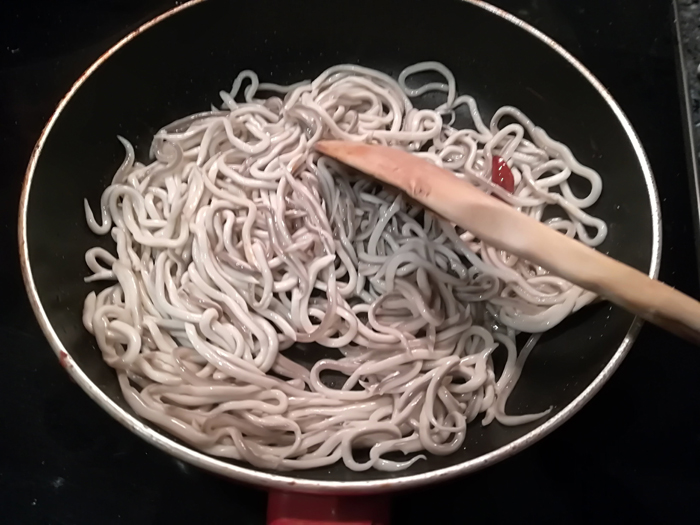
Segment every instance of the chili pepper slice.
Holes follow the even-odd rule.
[[[491,177],[493,183],[501,187],[510,193],[514,193],[514,178],[511,170],[508,166],[506,162],[502,157],[494,155],[492,158],[492,170]]]

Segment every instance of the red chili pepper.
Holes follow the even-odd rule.
[[[514,178],[512,172],[503,158],[499,156],[494,155],[492,159],[492,172],[491,177],[493,183],[501,187],[510,193],[514,193]]]

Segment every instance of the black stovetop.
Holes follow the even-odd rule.
[[[0,7],[0,400],[0,522],[9,524],[130,525],[196,523],[264,524],[265,494],[191,468],[150,447],[106,415],[62,370],[33,318],[22,284],[16,248],[16,212],[22,178],[31,149],[55,105],[79,74],[116,40],[153,15],[181,2],[170,0],[91,0],[34,1],[5,0]],[[467,478],[394,497],[394,523],[535,523],[539,524],[640,523],[700,523],[700,508],[695,501],[700,491],[700,351],[647,325],[624,364],[592,402],[562,428],[516,457]],[[664,245],[660,278],[687,293],[699,295],[679,93],[674,61],[675,48],[670,0],[493,0],[494,4],[509,10],[551,36],[581,60],[608,87],[634,125],[650,158],[662,202]]]

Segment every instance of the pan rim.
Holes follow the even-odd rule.
[[[59,103],[44,128],[33,150],[25,173],[19,207],[18,236],[22,276],[32,309],[47,340],[67,372],[95,402],[121,424],[149,443],[181,460],[212,472],[241,482],[250,483],[264,488],[311,493],[348,494],[377,493],[412,488],[474,472],[512,456],[548,435],[580,410],[604,385],[622,362],[636,338],[643,323],[638,317],[634,319],[625,337],[608,363],[585,390],[553,417],[525,435],[506,445],[479,457],[455,465],[418,474],[411,474],[392,479],[357,481],[330,481],[288,477],[282,474],[260,471],[250,466],[241,466],[207,455],[176,441],[141,421],[111,400],[76,364],[54,330],[40,300],[34,279],[28,251],[27,228],[27,210],[34,172],[46,139],[65,106],[90,75],[110,57],[142,32],[171,16],[207,0],[190,0],[153,18],[125,36],[99,57],[77,80]],[[640,140],[623,111],[600,81],[572,55],[544,33],[513,15],[482,0],[462,0],[516,25],[551,48],[574,67],[594,87],[616,116],[633,148],[643,173],[650,201],[652,224],[652,252],[648,276],[658,278],[661,254],[661,218],[659,197],[650,165]]]

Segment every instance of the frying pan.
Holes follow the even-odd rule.
[[[342,466],[295,472],[273,472],[201,454],[134,415],[123,399],[114,374],[81,324],[82,302],[94,286],[85,283],[84,251],[97,244],[112,249],[107,239],[94,236],[85,225],[82,198],[96,202],[124,155],[116,134],[132,139],[143,161],[154,133],[163,125],[185,115],[208,109],[241,69],[253,69],[266,81],[289,83],[315,76],[336,63],[359,63],[395,75],[407,65],[424,60],[440,60],[455,73],[460,92],[474,95],[487,119],[500,105],[516,105],[553,137],[568,144],[579,160],[603,174],[603,196],[591,211],[609,224],[609,236],[599,250],[657,277],[661,245],[659,205],[651,171],[639,141],[624,114],[599,82],[575,59],[549,38],[507,13],[477,0],[353,0],[348,2],[264,0],[239,6],[237,2],[192,0],[160,16],[133,32],[98,59],[80,78],[61,102],[41,135],[30,160],[21,199],[19,229],[21,263],[27,291],[38,321],[62,364],[77,383],[114,418],[152,444],[185,461],[226,477],[271,489],[269,521],[297,518],[387,523],[384,502],[364,497],[448,479],[477,470],[513,455],[551,432],[579,410],[606,382],[625,357],[641,324],[628,313],[604,303],[588,306],[545,335],[530,358],[506,408],[511,413],[534,412],[554,407],[548,416],[531,424],[514,427],[470,425],[463,448],[451,456],[429,458],[402,472],[353,472]]]

